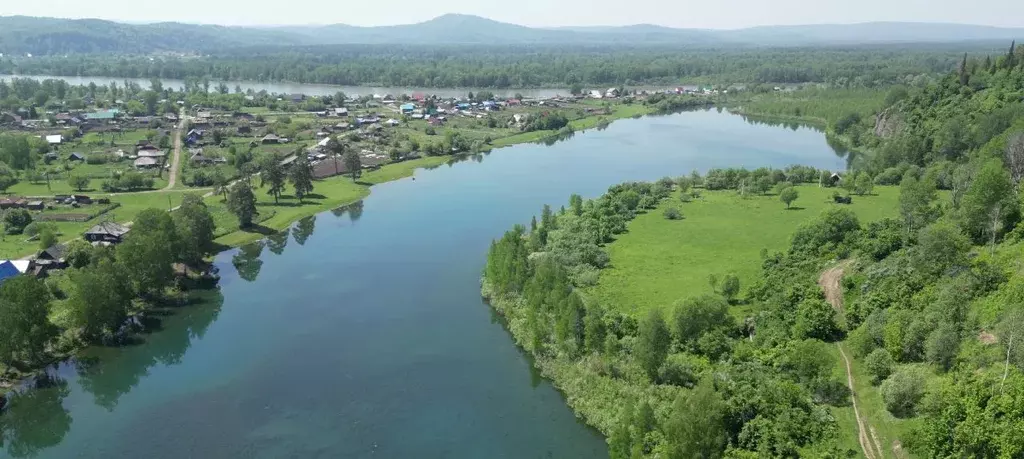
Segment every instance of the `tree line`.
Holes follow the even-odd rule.
[[[186,194],[180,207],[172,213],[158,209],[147,209],[138,214],[122,243],[109,247],[95,246],[81,239],[68,242],[64,254],[69,268],[44,280],[26,275],[9,278],[0,287],[0,365],[13,369],[27,371],[48,363],[54,358],[84,345],[117,343],[133,330],[129,317],[142,315],[155,307],[175,304],[183,299],[182,289],[188,286],[181,283],[173,266],[201,266],[205,256],[212,252],[215,227],[212,216],[200,197]]]
[[[902,445],[923,457],[1016,457],[1024,452],[1024,441],[1014,433],[1023,419],[1014,407],[1024,403],[1024,355],[1019,342],[1024,329],[1024,305],[1014,253],[1022,235],[1020,190],[1024,159],[1024,127],[1017,116],[1024,79],[1019,50],[1012,48],[1005,55],[984,60],[963,58],[959,70],[917,89],[897,88],[886,99],[888,120],[896,113],[900,121],[890,129],[870,129],[866,118],[832,118],[828,130],[843,137],[862,126],[863,147],[871,150],[836,184],[851,192],[869,193],[875,184],[899,186],[898,217],[862,224],[852,211],[839,205],[798,227],[787,250],[762,256],[762,275],[752,283],[744,299],[754,311],[740,321],[730,316],[728,295],[687,298],[635,318],[615,311],[616,305],[597,305],[584,294],[609,261],[602,247],[636,213],[651,208],[672,188],[685,197],[695,186],[752,193],[792,181],[822,181],[824,173],[808,167],[788,171],[724,169],[656,184],[622,184],[592,202],[571,197],[569,208],[555,213],[546,207],[538,224],[515,228],[491,246],[484,274],[484,293],[505,317],[517,341],[536,357],[537,365],[569,394],[570,404],[608,437],[612,457],[840,457],[857,452],[841,450],[837,423],[826,407],[847,405],[850,395],[844,383],[831,376],[836,362],[829,343],[845,340],[870,375],[886,409],[896,418],[917,419]],[[841,314],[826,301],[817,282],[820,272],[838,260],[853,260],[841,285],[847,303]]]
[[[548,85],[569,86],[574,84],[597,85],[677,84],[681,82],[723,83],[828,83],[843,86],[877,86],[898,83],[908,75],[944,73],[956,67],[959,52],[942,47],[850,47],[726,49],[683,49],[661,46],[457,46],[341,45],[337,46],[232,48],[215,51],[208,56],[183,58],[118,56],[98,54],[0,59],[0,74],[35,74],[169,79],[208,78],[223,80],[279,81],[347,85],[375,84],[392,86],[445,87],[526,88]]]

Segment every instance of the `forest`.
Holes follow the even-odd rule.
[[[851,353],[870,378],[857,388],[872,436],[860,444],[866,457],[911,454],[917,457],[1016,458],[1024,455],[1024,353],[1019,342],[1024,329],[1024,292],[1019,263],[1024,247],[1020,192],[1024,169],[1024,56],[1014,48],[997,57],[963,55],[956,70],[925,87],[895,88],[886,98],[876,120],[851,114],[829,120],[829,131],[848,138],[852,131],[866,154],[836,185],[850,192],[869,193],[874,185],[899,185],[898,217],[864,223],[840,204],[796,228],[787,250],[762,254],[760,276],[742,294],[737,280],[708,273],[716,294],[680,298],[673,304],[632,315],[613,305],[596,303],[587,292],[610,262],[606,248],[634,217],[674,200],[666,219],[682,218],[689,204],[711,189],[736,190],[737,197],[776,186],[784,202],[786,184],[815,180],[825,186],[823,173],[806,168],[775,171],[724,170],[615,186],[597,200],[571,196],[568,206],[556,211],[547,206],[529,227],[517,226],[491,245],[481,289],[540,370],[554,381],[580,416],[607,436],[612,458],[668,457],[672,458],[851,457],[859,455],[839,429],[858,427],[835,413],[850,406],[851,390],[834,372],[840,353]],[[818,282],[823,270],[843,275],[836,290],[824,292]],[[865,400],[879,400],[881,413],[863,404]]]
[[[711,48],[705,49],[653,46],[571,45],[567,46],[461,45],[418,46],[414,45],[324,45],[320,46],[225,48],[200,57],[144,56],[93,54],[24,58],[0,57],[0,74],[142,78],[277,81],[345,85],[373,85],[447,88],[456,87],[506,88],[585,85],[613,86],[691,84],[825,83],[841,87],[871,87],[910,83],[915,77],[942,74],[955,68],[963,49],[947,45],[861,46],[802,48]],[[972,51],[997,53],[990,45],[976,44]]]

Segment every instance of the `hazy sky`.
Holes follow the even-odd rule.
[[[350,0],[290,0],[285,2],[261,0],[175,0],[167,3],[138,0],[0,0],[0,15],[56,16],[77,18],[90,17],[133,22],[170,21],[232,25],[307,24],[344,23],[358,25],[385,25],[418,22],[447,13],[474,14],[501,21],[533,26],[655,24],[677,27],[706,28],[736,28],[760,25],[838,23],[881,21],[949,22],[1024,27],[1024,0],[974,0],[966,3],[960,0],[634,0],[625,2],[606,0],[401,0],[364,1]]]

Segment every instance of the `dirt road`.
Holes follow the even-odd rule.
[[[874,430],[860,412],[851,363],[841,344],[836,343],[845,365],[848,386],[851,393],[851,398],[858,428],[858,440],[866,459],[884,459],[885,455],[879,441],[874,434]],[[827,301],[831,304],[838,314],[845,315],[841,282],[845,270],[849,265],[849,260],[824,271],[819,277],[818,284],[822,289]]]
[[[180,169],[181,154],[182,146],[182,138],[183,130],[187,122],[187,118],[182,110],[182,114],[174,134],[174,145],[171,162],[171,168],[169,172],[168,184],[162,191],[172,190],[175,187]]]

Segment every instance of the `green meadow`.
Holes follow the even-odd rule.
[[[713,291],[708,280],[709,273],[721,274],[734,273],[739,277],[743,291],[759,275],[762,250],[776,251],[785,249],[794,230],[803,222],[834,206],[832,195],[837,189],[803,185],[797,187],[799,197],[788,210],[775,194],[742,198],[734,191],[703,191],[702,197],[691,202],[681,202],[676,194],[663,201],[657,208],[639,216],[628,224],[628,231],[606,247],[611,261],[610,266],[601,271],[599,284],[588,291],[588,296],[605,306],[634,313],[653,307],[668,307],[680,299]],[[898,187],[876,187],[872,196],[855,196],[849,208],[856,212],[863,223],[897,215]],[[677,208],[684,215],[682,220],[668,220],[662,213],[669,207]]]

